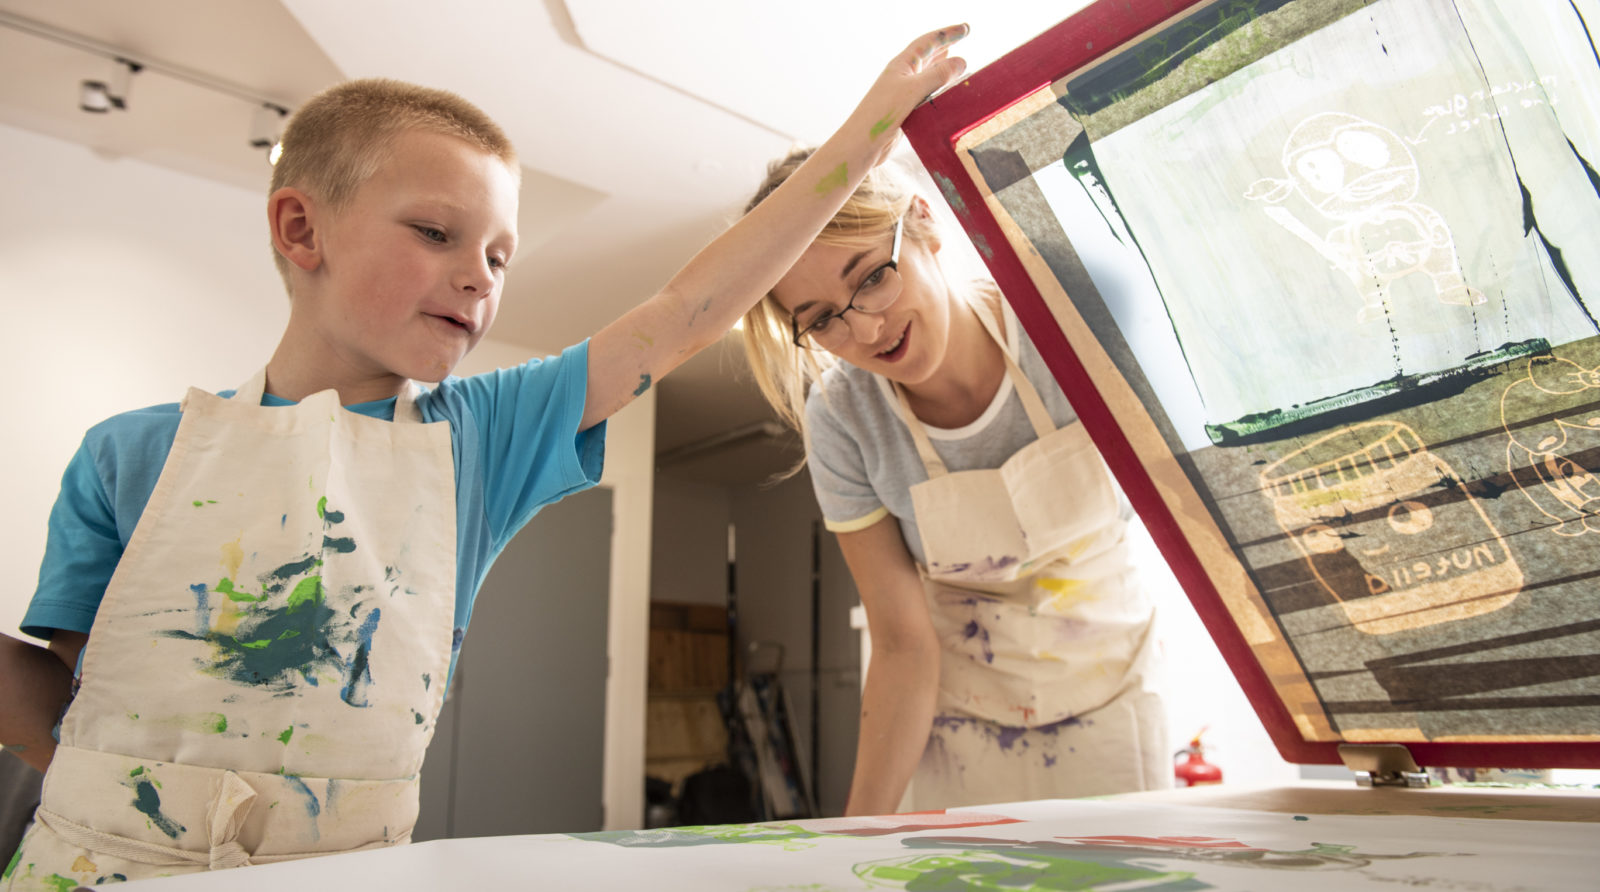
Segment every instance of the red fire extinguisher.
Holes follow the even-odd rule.
[[[1174,760],[1187,756],[1186,760],[1175,764],[1175,781],[1177,786],[1191,786],[1222,783],[1222,772],[1220,768],[1205,761],[1201,737],[1206,729],[1204,726],[1192,739],[1188,746],[1175,753]]]

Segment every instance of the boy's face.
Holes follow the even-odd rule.
[[[487,332],[495,318],[504,283],[505,269],[517,245],[518,184],[502,160],[452,136],[413,130],[399,136],[387,161],[358,189],[350,204],[322,223],[322,283],[308,309],[344,365],[375,376],[393,375],[429,382],[441,381]]]

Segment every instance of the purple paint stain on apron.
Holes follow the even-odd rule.
[[[1045,768],[1053,767],[1057,761],[1057,757],[1046,754],[1043,758],[1043,764]]]
[[[1038,726],[1034,731],[1051,734],[1059,734],[1059,732],[1069,727],[1078,726],[1085,724],[1076,716],[1070,716],[1066,718],[1050,724]]]
[[[964,638],[969,640],[975,637],[979,637],[983,656],[986,663],[993,664],[994,655],[991,645],[989,632],[975,620],[968,622],[964,629]]]
[[[997,733],[997,738],[1000,748],[1008,751],[1026,734],[1028,729],[1021,727],[1007,727],[1001,726]],[[1023,746],[1028,747],[1027,742],[1023,740]]]

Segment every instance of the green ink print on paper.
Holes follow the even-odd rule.
[[[870,132],[871,137],[875,139],[894,126],[896,122],[896,116],[892,111],[873,125]]]
[[[846,186],[848,182],[848,172],[846,163],[842,162],[816,184],[815,191],[819,194],[825,194]]]

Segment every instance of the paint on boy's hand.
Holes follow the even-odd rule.
[[[638,387],[633,391],[633,395],[637,397],[643,394],[650,388],[652,379],[648,373],[640,374],[640,382]]]
[[[871,138],[875,139],[894,126],[897,122],[897,117],[895,113],[891,112],[875,123],[871,129],[870,134]]]
[[[642,342],[640,345],[635,345],[635,348],[641,350],[648,346],[653,347],[654,343],[654,339],[641,330],[636,329],[631,333],[634,338]]]
[[[847,163],[841,162],[838,166],[820,180],[815,187],[815,191],[820,194],[825,194],[847,185],[848,181]]]

